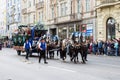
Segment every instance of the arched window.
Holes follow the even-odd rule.
[[[111,17],[110,18],[109,17],[107,21],[107,25],[106,28],[107,26],[106,31],[107,39],[111,39],[115,38],[115,19]]]

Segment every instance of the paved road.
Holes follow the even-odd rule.
[[[61,60],[56,60],[58,59],[52,60],[46,60],[50,63],[48,64],[43,64],[43,62],[42,61],[40,65],[38,62],[38,57],[32,57],[29,62],[25,62],[25,56],[20,56],[16,55],[16,51],[12,49],[2,49],[4,50],[0,51],[0,80],[120,80],[120,57],[115,57],[101,56],[89,55],[88,58],[89,62],[88,60],[87,64],[75,64],[71,62],[68,60],[65,62],[64,62]]]

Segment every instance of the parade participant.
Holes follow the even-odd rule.
[[[31,45],[31,44],[28,40],[27,38],[26,41],[24,44],[23,48],[25,49],[26,53],[26,57],[25,57],[28,61],[29,58],[28,57],[30,53]]]
[[[41,62],[41,58],[43,57],[44,59],[44,63],[47,64],[49,62],[46,62],[46,53],[47,45],[44,39],[41,39],[41,42],[40,42],[38,47],[40,50],[39,63]]]

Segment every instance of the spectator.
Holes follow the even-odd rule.
[[[99,39],[98,46],[98,54],[100,54],[101,55],[103,51],[102,49],[103,45],[102,41],[100,40]]]
[[[93,47],[93,52],[96,56],[97,54],[97,42],[95,40],[92,45]]]
[[[115,52],[115,56],[118,56],[119,54],[119,44],[117,40],[115,40],[114,44]]]
[[[107,42],[106,40],[103,44],[103,47],[104,55],[107,55],[107,45],[108,47]]]

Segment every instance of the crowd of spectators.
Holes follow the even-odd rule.
[[[99,40],[100,41],[95,41],[88,43],[90,44],[89,49],[89,53],[92,53],[96,55],[102,55],[115,56],[120,56],[120,37],[119,40],[115,39],[105,41]]]

